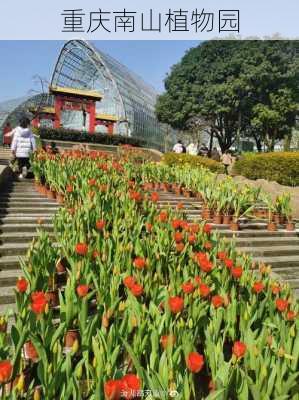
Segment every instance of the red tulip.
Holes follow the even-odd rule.
[[[231,273],[234,278],[239,279],[240,279],[243,273],[243,271],[242,267],[238,266],[239,267],[235,267],[231,269]]]
[[[196,236],[193,234],[192,234],[188,236],[188,240],[189,244],[193,245],[196,241]]]
[[[76,287],[78,288],[76,289],[78,296],[82,298],[86,296],[87,295],[89,290],[89,286],[87,285],[82,284]]]
[[[152,224],[150,223],[146,223],[146,226],[145,224],[147,232],[151,232],[152,230]]]
[[[138,269],[140,270],[144,268],[146,264],[146,260],[144,258],[140,257],[136,257],[134,261],[133,260],[133,265]]]
[[[208,224],[205,224],[203,228],[203,232],[209,234],[210,234],[210,233],[212,229],[212,225]]]
[[[275,295],[280,293],[281,289],[279,285],[277,284],[273,284],[271,287],[272,293]]]
[[[134,277],[132,276],[128,276],[123,279],[123,283],[126,287],[130,289],[136,282]]]
[[[179,243],[176,243],[176,250],[179,254],[180,253],[184,250],[185,246],[183,242]]]
[[[195,234],[199,232],[199,225],[197,224],[190,224],[189,227],[190,227],[190,231]]]
[[[181,226],[181,220],[177,219],[173,220],[171,223],[172,227],[176,230],[180,228]]]
[[[119,400],[120,398],[121,393],[120,382],[119,380],[108,380],[104,385],[105,400]]]
[[[155,203],[158,202],[159,198],[159,194],[156,192],[152,192],[151,195],[151,201]]]
[[[233,347],[232,351],[234,355],[238,358],[240,358],[244,356],[246,352],[247,348],[247,347],[244,343],[240,341],[236,341],[233,346]]]
[[[174,237],[175,242],[178,243],[182,242],[183,240],[183,234],[180,232],[175,232]]]
[[[168,218],[168,213],[166,211],[162,211],[159,215],[158,218],[160,222],[166,222]]]
[[[169,346],[173,346],[175,344],[176,340],[175,336],[173,335],[165,335],[161,337],[160,341],[163,348],[164,349],[165,349]]]
[[[182,311],[184,306],[184,302],[183,298],[182,298],[178,296],[174,296],[169,298],[168,303],[170,309],[172,313],[176,314]]]
[[[288,307],[288,300],[283,300],[285,299],[278,298],[275,303],[276,303],[276,308],[281,312],[285,312]]]
[[[104,220],[99,220],[97,221],[96,222],[96,226],[97,230],[98,230],[102,231],[105,227],[106,223]]]
[[[224,261],[227,257],[227,256],[226,252],[222,251],[217,253],[217,258],[222,261]]]
[[[212,297],[211,301],[214,307],[217,308],[222,307],[224,303],[224,301],[223,297],[219,295],[216,295]]]
[[[205,298],[209,296],[211,290],[210,289],[208,286],[202,283],[201,285],[200,283],[199,289],[200,295]]]
[[[99,251],[95,250],[94,250],[92,254],[93,259],[95,259],[101,256],[101,253]]]
[[[72,193],[73,191],[73,186],[69,184],[66,186],[66,190],[68,193]]]
[[[22,277],[18,279],[16,284],[17,290],[21,293],[22,293],[26,292],[28,285],[28,283],[26,279]]]
[[[212,261],[211,263],[208,259],[202,259],[200,262],[200,266],[201,270],[207,273],[211,271],[213,267]]]
[[[88,180],[88,185],[91,186],[96,186],[96,179],[93,178]]]
[[[44,312],[46,307],[47,302],[46,297],[44,292],[33,292],[31,295],[31,301],[32,299],[31,307],[32,311],[37,314],[40,314]]]
[[[138,284],[135,284],[131,286],[130,289],[132,293],[135,297],[138,297],[142,295],[143,293],[143,288],[142,286]]]
[[[183,283],[181,287],[183,291],[185,294],[189,294],[193,292],[195,288],[191,281],[184,283]]]
[[[197,373],[201,371],[204,365],[204,356],[196,352],[191,352],[187,357],[186,362],[188,369],[193,373]]]
[[[204,243],[203,247],[207,250],[213,249],[212,248],[212,243],[208,241]]]
[[[289,310],[286,315],[286,319],[290,321],[295,319],[297,315],[298,314],[294,311]]]
[[[196,284],[198,285],[202,283],[202,280],[200,276],[196,276],[194,279]]]
[[[264,287],[265,287],[263,283],[259,281],[256,281],[253,285],[252,289],[253,291],[254,292],[258,294],[259,293],[263,291]]]
[[[132,399],[136,397],[137,397],[138,393],[141,389],[141,380],[136,375],[132,374],[126,374],[121,380],[121,396],[127,399]]]
[[[88,245],[85,243],[77,243],[75,247],[75,251],[78,255],[85,256],[87,254],[88,250]]]
[[[234,264],[233,260],[226,258],[225,260],[224,258],[224,263],[228,269],[231,269],[232,268]]]
[[[13,367],[10,361],[6,360],[2,360],[4,361],[0,361],[0,383],[2,384],[7,382],[10,380],[12,373]],[[2,390],[4,390],[3,388]]]

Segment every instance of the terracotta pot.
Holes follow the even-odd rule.
[[[24,377],[24,384],[23,391],[26,392],[27,392],[28,389],[31,382],[32,377],[31,376],[31,367],[28,367],[22,371],[22,373]],[[17,375],[14,379],[9,382],[5,384],[5,391],[6,395],[7,395],[11,394],[13,390],[17,385],[19,381],[20,377],[20,375]],[[1,394],[1,389],[0,392]]]
[[[212,212],[208,207],[204,207],[202,211],[202,219],[205,220],[211,220],[212,216]]]
[[[46,186],[42,185],[40,187],[40,192],[42,195],[46,195],[47,191],[47,190]]]
[[[37,362],[39,358],[36,348],[34,346],[31,341],[26,341],[24,345],[24,357],[26,360],[30,360],[34,362]]]
[[[54,200],[55,198],[56,200],[56,192],[50,189],[50,190],[47,191],[47,195],[48,199]]]
[[[198,192],[197,194],[196,192],[196,197],[198,200],[202,200],[202,196],[200,192]]]
[[[273,217],[273,221],[277,224],[279,225],[283,223],[283,216],[279,214],[274,214]]]
[[[175,192],[176,195],[181,195],[182,191],[180,187],[178,187],[180,186],[176,187]]]
[[[162,183],[161,185],[161,189],[165,192],[168,192],[168,184],[166,183]]]
[[[59,305],[59,293],[57,289],[55,290],[46,292],[45,297],[46,295],[46,299],[49,304],[49,305],[51,308],[56,307]]]
[[[222,215],[220,214],[214,214],[213,219],[213,223],[216,224],[221,224],[222,222]]]
[[[267,230],[270,231],[275,231],[277,230],[277,226],[275,222],[269,222],[267,226]]]
[[[64,344],[66,348],[71,348],[76,340],[80,341],[79,340],[79,331],[74,329],[72,330],[68,330],[65,335],[64,340]]]
[[[157,190],[161,189],[160,188],[160,184],[159,183],[155,183],[154,185],[154,189]]]
[[[223,215],[223,218],[222,223],[226,225],[229,225],[231,223],[232,217],[231,215]]]
[[[191,198],[192,196],[192,192],[189,190],[185,189],[183,192],[183,193],[186,198]]]
[[[232,221],[230,224],[230,230],[235,231],[239,231],[240,229],[240,225],[238,221]]]
[[[57,193],[56,198],[56,199],[59,205],[60,204],[64,204],[64,195],[60,193]]]
[[[294,231],[295,229],[295,224],[292,222],[288,222],[286,225],[286,230],[289,231]]]

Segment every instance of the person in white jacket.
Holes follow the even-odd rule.
[[[11,149],[13,156],[17,159],[19,171],[20,173],[19,178],[25,178],[30,167],[30,160],[29,160],[31,153],[36,150],[36,145],[34,136],[30,128],[30,120],[27,118],[21,118],[19,125],[14,131],[13,140],[12,139]]]

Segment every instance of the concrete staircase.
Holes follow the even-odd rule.
[[[275,232],[270,232],[266,230],[267,223],[263,220],[257,220],[243,219],[241,222],[241,230],[237,232],[231,231],[227,225],[218,225],[211,223],[214,229],[218,231],[220,235],[225,237],[229,240],[233,240],[236,244],[238,250],[252,255],[255,261],[260,261],[272,266],[272,271],[277,274],[293,288],[297,297],[299,297],[299,230],[292,232],[281,229]],[[184,205],[183,210],[188,220],[201,220],[202,201],[194,198],[189,198],[171,193],[163,192],[159,192],[160,198],[158,202],[158,207],[176,209],[180,202]]]
[[[9,148],[7,147],[0,147],[0,165],[8,165],[11,157],[11,152]]]
[[[28,180],[17,182],[13,182],[1,190],[0,195],[0,313],[9,306],[14,304],[14,290],[17,279],[21,274],[20,264],[19,266],[20,257],[26,255],[29,244],[38,234],[37,229],[41,228],[48,231],[52,231],[53,227],[52,218],[58,208],[57,203],[47,199],[36,192],[33,185],[33,181]]]

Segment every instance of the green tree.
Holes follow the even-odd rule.
[[[165,81],[165,93],[158,98],[156,109],[157,116],[160,121],[168,123],[175,128],[186,129],[189,120],[196,117],[206,121],[209,127],[209,133],[217,138],[222,151],[228,149],[242,136],[247,136],[254,138],[260,150],[264,141],[271,148],[282,137],[290,131],[294,124],[298,100],[299,71],[295,45],[292,41],[210,41],[190,50],[182,59],[180,63],[174,66]]]

